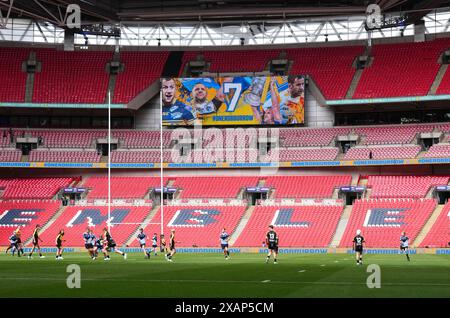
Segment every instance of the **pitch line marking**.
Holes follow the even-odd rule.
[[[168,282],[187,283],[216,283],[220,284],[225,283],[234,283],[249,284],[247,283],[261,284],[261,281],[231,281],[209,280],[174,280],[140,279],[125,279],[103,278],[84,278],[83,281],[107,281],[126,282],[153,282],[157,283],[159,282],[164,283]],[[322,285],[361,285],[366,286],[366,283],[346,282],[320,281],[269,281],[273,284],[299,284]],[[382,285],[395,286],[450,286],[450,283],[386,283],[386,282]],[[34,280],[38,280],[61,281],[65,282],[65,278],[39,277],[28,278],[22,277],[18,278],[10,277],[0,277],[0,279],[5,280],[26,280],[30,281]]]

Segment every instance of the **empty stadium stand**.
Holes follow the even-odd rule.
[[[21,161],[22,153],[20,150],[12,149],[1,149],[0,152],[0,162],[16,162]]]
[[[93,150],[78,150],[80,151],[73,150],[69,151],[61,150],[35,150],[30,152],[29,162],[34,162],[92,162],[90,163],[100,162],[101,156],[97,151]]]
[[[281,128],[279,133],[281,145],[285,147],[302,147],[325,146],[329,146],[332,141],[336,136],[340,135],[344,135],[348,134],[350,130],[349,128],[345,128],[311,129],[285,129]]]
[[[67,207],[56,221],[45,231],[40,235],[44,241],[46,246],[53,244],[59,231],[63,229],[65,233],[64,239],[66,239],[65,246],[70,246],[79,247],[84,246],[84,241],[82,235],[88,226],[98,238],[103,232],[103,228],[107,227],[108,213],[108,207],[104,206],[96,206],[92,207]],[[150,211],[152,207],[135,207],[129,206],[119,207],[111,207],[111,235],[119,246],[124,243],[129,236],[138,228],[146,216]]]
[[[421,147],[417,145],[405,145],[401,146],[391,146],[357,147],[353,147],[348,150],[344,157],[344,161],[345,160],[371,159],[369,154],[372,153],[372,159],[390,159],[415,158],[421,150]]]
[[[448,67],[436,92],[437,95],[442,94],[450,94],[450,70]]]
[[[367,186],[372,189],[371,198],[424,198],[432,186],[448,184],[449,180],[449,177],[429,176],[369,176]]]
[[[325,98],[329,100],[340,99],[344,98],[348,90],[356,69],[352,65],[357,56],[362,55],[364,51],[364,46],[343,46],[339,47],[327,47],[287,49],[287,57],[294,62],[289,74],[295,75],[304,74],[310,75],[321,90]]]
[[[173,177],[174,181],[173,186],[182,190],[180,198],[236,198],[242,187],[253,187],[257,185],[259,177],[221,177],[217,176],[213,177],[200,177]]]
[[[427,94],[439,69],[438,59],[440,55],[446,48],[450,47],[450,43],[449,39],[437,39],[432,41],[409,43],[383,44],[374,45],[371,52],[371,56],[373,56],[373,64],[364,70],[361,77],[355,92],[352,98],[373,98],[407,96],[422,96]]]
[[[183,66],[181,70],[183,70],[185,63],[192,60],[196,60],[198,55],[203,55],[204,60],[210,63],[210,67],[209,72],[217,73],[238,72],[259,72],[263,71],[270,60],[278,58],[280,51],[278,50],[235,50],[231,51],[208,51],[198,52],[200,51],[185,52],[183,59]]]
[[[144,198],[144,195],[152,188],[160,188],[160,177],[111,177],[111,197],[123,199],[132,198]],[[108,197],[108,177],[91,177],[83,181],[82,186],[89,189],[88,198],[93,199],[104,199]],[[166,183],[168,179],[164,179],[164,186]]]
[[[169,54],[168,52],[129,52],[125,51],[120,53],[120,60],[124,67],[124,71],[118,74],[117,77],[114,93],[113,103],[127,103],[135,97],[146,88],[161,77],[162,71]]]
[[[28,57],[31,50],[27,48],[14,48],[2,47],[0,50],[0,72],[2,75],[2,88],[0,91],[0,102],[25,102],[25,88],[27,76],[27,73],[22,71],[22,64]]]
[[[167,237],[166,242],[168,238],[171,228],[176,230],[176,246],[187,247],[199,246],[204,247],[216,247],[220,246],[219,235],[224,226],[229,234],[233,233],[246,208],[245,206],[216,206],[186,207],[166,206],[164,209],[164,231]],[[161,232],[161,228],[159,224],[150,224],[145,230],[148,235]],[[161,219],[161,211],[159,210],[152,219],[152,223],[159,223]],[[133,245],[137,246],[136,240]]]
[[[261,247],[264,240],[270,224],[274,225],[277,232],[280,237],[280,246],[285,247],[327,247],[330,243],[343,210],[343,206],[282,206],[257,206],[254,211],[244,230],[235,243],[236,246],[240,246]]]
[[[450,202],[448,202],[443,208],[439,216],[425,238],[420,245],[420,247],[448,247],[450,242]]]
[[[435,200],[429,199],[368,199],[356,200],[353,205],[353,209],[348,223],[340,244],[341,247],[351,247],[353,239],[356,234],[356,230],[360,229],[366,242],[366,247],[385,247],[398,248],[401,232],[405,231],[410,240],[410,245],[414,245],[414,240],[435,208],[436,204]]]
[[[449,157],[450,157],[450,144],[436,144],[432,146],[431,146],[427,152],[423,155],[423,157],[430,158]]]
[[[345,175],[343,176],[269,176],[264,179],[266,179],[265,186],[275,188],[275,198],[331,198],[333,192],[336,187],[343,186],[351,184],[351,175]]]
[[[76,178],[64,177],[43,177],[41,178],[0,178],[0,189],[5,189],[0,199],[52,199],[58,192],[61,188],[69,186]]]
[[[60,208],[60,202],[51,200],[12,200],[8,201],[0,201],[0,245],[7,245],[9,241],[8,239],[17,228],[20,228],[22,242],[25,242],[32,234],[37,224],[42,226],[47,223],[50,219]],[[54,245],[54,237],[49,245]]]
[[[321,148],[310,148],[288,149],[281,149],[277,151],[270,151],[268,155],[272,162],[276,158],[276,154],[278,151],[278,157],[281,162],[292,161],[307,161],[330,160],[335,160],[339,152],[339,149],[335,147],[325,147]]]
[[[375,145],[398,144],[408,144],[412,143],[413,139],[417,133],[424,132],[431,132],[435,128],[431,125],[404,125],[400,126],[392,126],[370,127],[355,127],[354,131],[357,134],[365,137],[365,141],[364,144],[369,145]]]
[[[106,65],[112,58],[112,52],[104,51],[81,51],[71,52],[52,49],[35,49],[36,53],[36,59],[41,62],[42,68],[41,72],[37,72],[35,75],[33,98],[33,103],[104,103],[108,85],[108,80],[109,76],[105,69]]]

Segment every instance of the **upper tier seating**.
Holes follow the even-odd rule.
[[[204,247],[220,247],[219,235],[224,227],[231,236],[234,231],[246,208],[245,206],[214,206],[186,207],[164,206],[164,232],[168,243],[171,228],[176,230],[176,246],[187,247],[199,246]],[[159,210],[153,218],[150,225],[145,228],[145,232],[149,237],[155,233],[160,234],[161,228],[159,223],[161,219],[161,210]],[[137,241],[133,241],[133,246],[137,246]]]
[[[448,67],[435,94],[450,94],[450,70]]]
[[[420,247],[448,247],[450,240],[450,200],[443,208],[443,209],[432,227],[420,245]]]
[[[351,175],[337,175],[335,176],[271,176],[265,177],[266,181],[264,186],[275,188],[275,198],[331,198],[335,187],[343,186],[347,186],[351,184]]]
[[[0,178],[0,188],[6,189],[1,197],[3,199],[51,199],[56,195],[61,188],[69,186],[75,179],[70,177],[44,177],[40,178]]]
[[[432,186],[449,184],[449,177],[425,176],[369,176],[367,186],[372,189],[371,198],[424,198]]]
[[[42,226],[46,224],[51,217],[57,212],[60,207],[60,201],[44,200],[13,200],[11,201],[0,201],[0,246],[9,246],[9,238],[16,229],[20,228],[22,244],[33,235],[32,234],[37,224]],[[54,246],[55,236],[49,245]]]
[[[440,55],[445,49],[450,47],[450,39],[438,39],[433,41],[409,43],[385,44],[374,45],[370,55],[374,57],[372,65],[364,69],[353,98],[373,98],[388,97],[411,96],[423,96],[427,94],[436,76],[439,69],[438,59]]]
[[[173,186],[182,189],[180,198],[236,198],[242,187],[254,187],[258,184],[259,177],[225,177],[213,176],[215,177],[208,176],[206,177],[201,176],[197,177],[178,177],[170,178],[175,180]]]
[[[210,67],[209,72],[220,72],[224,73],[231,72],[259,72],[264,71],[265,67],[270,60],[278,58],[280,51],[278,50],[234,50],[232,51],[215,51],[193,52],[185,52],[183,59],[184,63],[196,59],[197,55],[202,54],[206,62],[210,62]]]
[[[414,245],[414,241],[436,206],[435,200],[429,199],[421,199],[417,200],[411,199],[364,199],[354,201],[352,213],[340,244],[341,247],[351,247],[353,239],[356,234],[357,229],[360,229],[366,242],[365,246],[370,248],[375,247],[398,247],[400,243],[399,239],[403,230],[410,239],[410,245]]]
[[[102,51],[81,51],[71,52],[52,49],[35,49],[37,62],[41,62],[42,71],[36,73],[35,77],[33,97],[33,102],[38,103],[104,103],[107,92],[109,74],[105,70],[106,65],[112,58],[112,52]]]
[[[327,247],[330,243],[343,210],[343,206],[282,206],[257,206],[254,211],[244,230],[234,245],[239,246],[260,247],[265,239],[269,224],[274,225],[274,229],[278,234],[280,238],[280,247]]]
[[[0,102],[25,102],[25,92],[27,73],[22,72],[22,63],[28,59],[31,49],[27,48],[14,48],[0,47],[0,69],[1,79]]]
[[[344,99],[351,83],[354,74],[356,70],[352,65],[358,55],[362,55],[364,51],[364,46],[342,46],[340,47],[329,47],[307,48],[287,49],[288,58],[294,61],[290,74],[296,75],[303,74],[311,75],[310,76],[321,90],[324,96],[327,100]]]
[[[83,234],[88,226],[91,228],[96,236],[101,237],[103,230],[108,224],[108,206],[79,207],[73,206],[66,208],[62,214],[46,231],[42,233],[41,237],[44,241],[41,245],[48,246],[53,246],[56,237],[62,228],[65,233],[64,238],[67,242],[63,242],[65,246],[79,247],[84,246]],[[138,228],[145,218],[151,212],[151,207],[140,207],[125,206],[121,207],[111,207],[111,229],[110,233],[119,248],[123,245],[131,234]],[[123,224],[113,224],[115,223],[125,223]]]
[[[167,52],[150,52],[138,51],[130,52],[125,51],[120,53],[120,60],[124,65],[124,71],[118,74],[114,94],[113,103],[128,103],[142,91],[152,84],[152,83],[160,78],[169,53]]]
[[[370,159],[370,152],[372,152],[372,159],[390,159],[415,158],[420,151],[421,147],[417,145],[402,145],[404,146],[382,147],[363,147],[365,148],[357,147],[353,147],[348,150],[344,157],[344,160]]]
[[[160,188],[160,177],[111,177],[111,198],[126,199],[138,198],[142,199],[147,192],[152,188]],[[104,199],[108,198],[108,177],[91,177],[83,182],[83,187],[90,189],[87,197],[90,199]],[[168,179],[164,178],[163,185],[166,185]]]

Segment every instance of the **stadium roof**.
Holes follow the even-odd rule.
[[[3,12],[4,17],[12,2],[11,13],[11,18],[29,18],[39,21],[46,21],[57,25],[63,18],[68,4],[78,4],[82,12],[82,22],[87,24],[100,22],[107,23],[128,22],[132,21],[141,22],[155,22],[212,21],[240,21],[247,19],[271,20],[276,19],[289,19],[343,15],[360,15],[364,13],[369,3],[377,3],[381,8],[383,12],[396,11],[414,11],[407,22],[411,23],[427,14],[430,10],[450,4],[450,0],[377,0],[373,1],[363,0],[274,0],[169,0],[32,0],[0,0],[0,8]]]

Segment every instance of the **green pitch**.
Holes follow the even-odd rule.
[[[278,264],[265,264],[265,254],[232,254],[230,260],[225,260],[221,254],[176,254],[173,263],[166,262],[162,253],[145,260],[142,253],[128,253],[128,260],[124,260],[120,255],[113,254],[109,262],[103,261],[103,256],[93,262],[85,253],[66,253],[63,261],[55,261],[53,254],[47,254],[45,259],[40,259],[36,256],[31,260],[9,256],[2,253],[0,257],[0,297],[208,297],[228,298],[233,297],[416,297],[450,297],[450,255],[412,255],[412,261],[408,263],[404,255],[365,255],[363,266],[356,266],[353,255],[339,254],[316,255],[306,254],[298,254],[280,255]],[[81,289],[69,289],[66,284],[66,280],[69,275],[66,271],[69,264],[78,264],[81,269]],[[366,271],[369,264],[378,264],[381,269],[381,289],[369,289],[366,284],[367,279],[371,274]]]

